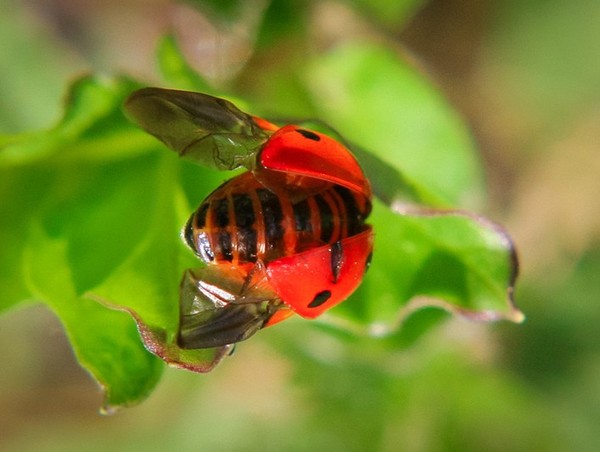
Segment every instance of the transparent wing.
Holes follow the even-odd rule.
[[[178,343],[181,348],[187,349],[210,348],[228,345],[247,339],[265,326],[269,320],[280,308],[285,308],[281,301],[271,289],[263,272],[250,271],[234,266],[210,266],[199,269],[187,270],[182,281],[180,295],[180,321]]]
[[[126,101],[124,107],[129,117],[142,128],[156,137],[181,156],[203,166],[220,170],[231,170],[242,166],[252,169],[257,151],[270,135],[271,131],[263,129],[269,124],[243,112],[230,102],[223,99],[200,93],[154,88],[143,88],[130,95]]]

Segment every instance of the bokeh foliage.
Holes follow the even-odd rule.
[[[526,299],[529,322],[517,328],[505,324],[492,344],[486,331],[448,345],[429,332],[449,316],[438,308],[425,308],[408,317],[398,316],[398,307],[423,291],[461,305],[473,287],[484,287],[475,269],[487,268],[487,260],[473,258],[499,238],[461,217],[402,217],[378,202],[372,221],[377,230],[378,250],[367,279],[355,298],[316,323],[294,320],[261,333],[254,344],[242,344],[223,372],[202,376],[167,376],[165,385],[176,397],[160,391],[151,409],[168,410],[171,416],[150,416],[120,437],[121,446],[159,448],[177,444],[192,449],[200,443],[212,449],[231,450],[326,447],[336,450],[393,450],[401,446],[417,450],[563,450],[573,445],[587,447],[599,438],[593,427],[599,391],[593,377],[599,358],[594,332],[597,254],[592,248],[571,275],[548,285],[542,278],[528,280],[518,299]],[[130,315],[104,307],[98,300],[134,309],[148,322],[174,332],[176,311],[177,286],[182,269],[197,265],[178,238],[179,227],[203,196],[226,177],[176,160],[158,143],[125,120],[120,109],[124,96],[143,83],[128,78],[92,77],[73,83],[64,118],[54,129],[32,133],[58,114],[56,98],[13,91],[15,110],[2,103],[1,205],[0,304],[10,322],[17,301],[44,301],[62,321],[79,361],[108,389],[106,407],[126,405],[148,396],[165,371],[163,363],[144,350]],[[384,160],[414,191],[411,197],[435,206],[456,206],[482,209],[486,202],[482,172],[477,152],[464,123],[431,82],[392,43],[391,33],[405,26],[421,2],[339,2],[380,29],[379,41],[348,39],[330,49],[318,48],[307,29],[315,3],[268,1],[256,33],[256,48],[245,69],[225,83],[209,84],[180,56],[176,40],[168,36],[159,46],[160,85],[227,95],[249,112],[270,115],[323,118],[344,136]],[[527,31],[515,19],[525,8],[504,3],[502,20],[513,25],[497,32],[497,46],[514,64],[549,65],[555,60],[538,51],[551,24],[561,24],[560,14],[546,14],[534,31],[532,45],[514,47],[511,40],[527,41]],[[48,55],[47,42],[33,39],[32,54],[24,54],[4,76],[3,86],[22,86],[25,74],[46,79],[30,84],[57,88],[66,68],[47,63],[45,73],[29,70]],[[583,96],[559,95],[558,85],[568,79],[550,68],[555,81],[528,79],[524,100],[534,113],[549,95],[555,108],[544,109],[534,130],[565,105],[577,112]],[[239,20],[244,2],[196,2],[191,2],[224,27]],[[50,433],[57,443],[74,450],[82,439],[76,429]],[[8,49],[28,38],[0,26]],[[505,302],[505,292],[492,284],[482,298]],[[489,360],[487,348],[499,348],[504,361]],[[182,382],[188,392],[196,385],[196,402],[176,387]],[[113,444],[106,437],[93,436],[98,448]],[[501,267],[494,280],[508,280],[507,267]],[[264,388],[263,399],[253,403],[256,387]],[[21,444],[31,444],[43,435],[34,433]],[[436,252],[412,244],[436,245]],[[365,332],[384,334],[383,338],[370,338]],[[566,8],[572,17],[582,8]],[[158,439],[152,433],[159,428],[165,433]],[[506,250],[499,246],[496,253],[501,259]],[[39,102],[40,109],[23,108]],[[485,308],[502,309],[499,302]],[[383,181],[383,190],[395,190]]]
[[[136,85],[127,79],[84,77],[72,86],[63,120],[49,131],[8,138],[1,155],[8,202],[2,213],[7,234],[18,237],[23,246],[4,256],[3,267],[14,269],[5,282],[11,293],[27,292],[19,297],[3,296],[4,309],[22,300],[32,298],[47,303],[61,319],[82,365],[107,389],[106,409],[131,404],[145,397],[158,380],[163,368],[142,348],[131,322],[123,312],[106,312],[110,307],[130,311],[145,325],[160,332],[160,347],[168,347],[177,333],[177,287],[183,266],[192,266],[189,252],[182,249],[177,231],[184,214],[193,210],[183,191],[182,165],[124,119],[121,108],[125,97]],[[382,46],[350,44],[324,57],[315,54],[304,77],[313,82],[303,90],[329,109],[322,112],[344,131],[362,131],[350,138],[377,149],[380,167],[395,171],[429,197],[416,197],[416,203],[434,199],[443,207],[458,205],[463,199],[482,190],[473,146],[464,126],[425,79],[390,50]],[[505,235],[476,218],[458,213],[426,215],[413,218],[393,211],[404,196],[393,180],[375,186],[375,193],[389,205],[377,205],[372,220],[376,228],[376,260],[363,287],[330,316],[340,329],[346,320],[367,331],[377,327],[377,335],[397,333],[401,308],[421,296],[421,306],[436,305],[474,316],[519,319],[510,301],[513,250]],[[159,49],[159,62],[168,84],[200,85],[198,89],[208,89],[208,84],[187,65],[172,38],[166,37]],[[208,193],[218,176],[200,168],[193,180]],[[41,203],[29,207],[26,219],[17,219],[22,201],[18,191],[23,190]],[[185,352],[185,363],[201,362],[211,351]],[[379,127],[360,126],[384,110]],[[327,97],[337,89],[327,86],[327,80],[337,80],[340,98]],[[363,163],[375,181],[379,169]],[[141,334],[151,350],[157,341]],[[173,365],[180,361],[169,356],[165,359]]]

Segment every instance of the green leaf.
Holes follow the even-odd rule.
[[[139,86],[127,79],[90,76],[79,79],[71,86],[67,100],[67,109],[61,121],[50,130],[6,138],[0,150],[0,167],[18,166],[38,162],[43,159],[65,160],[69,159],[88,160],[120,159],[143,152],[152,140],[125,120],[121,108],[125,96]]]
[[[70,103],[62,121],[53,130],[19,137],[0,150],[1,193],[2,198],[0,230],[10,243],[0,255],[2,278],[1,308],[7,308],[25,299],[35,298],[48,304],[63,323],[80,362],[106,389],[106,408],[132,404],[147,396],[157,382],[163,369],[163,364],[144,349],[133,321],[127,314],[112,310],[85,297],[89,290],[100,285],[138,249],[145,245],[146,232],[160,235],[160,228],[172,226],[163,236],[173,237],[166,259],[157,251],[157,259],[173,263],[170,291],[176,293],[177,282],[177,231],[175,215],[166,215],[167,221],[145,224],[149,211],[156,207],[164,209],[167,203],[157,203],[154,193],[165,169],[151,151],[155,142],[127,123],[121,111],[122,102],[134,85],[126,79],[89,78],[78,81],[71,90]],[[173,174],[165,180],[173,184]],[[165,278],[162,271],[158,281]]]
[[[31,241],[28,236],[31,223],[48,221],[56,225],[73,214],[82,219],[93,219],[93,215],[85,215],[87,203],[97,203],[103,189],[115,190],[114,177],[107,168],[96,166],[98,157],[102,161],[134,155],[140,150],[139,143],[149,143],[149,139],[140,133],[136,139],[134,127],[126,123],[121,112],[121,104],[124,96],[134,85],[127,80],[88,77],[74,83],[69,96],[69,107],[60,123],[49,131],[6,137],[0,149],[0,231],[5,242],[0,258],[0,309],[5,309],[31,296],[22,280],[21,265],[24,246]],[[97,187],[84,190],[79,205],[74,199],[74,193],[97,177],[103,177],[100,191]],[[101,274],[100,268],[94,266],[94,260],[81,259],[82,268],[92,268],[88,274]],[[84,230],[74,227],[74,231],[81,238]],[[95,255],[101,256],[107,249],[102,247]],[[94,178],[85,169],[96,169]],[[104,206],[108,212],[116,206]],[[102,231],[95,230],[93,237]],[[87,246],[79,250],[90,250]]]
[[[63,324],[79,361],[96,379],[105,390],[104,411],[109,412],[119,407],[130,405],[148,396],[158,381],[162,372],[163,366],[159,360],[145,350],[139,340],[134,321],[125,313],[107,309],[99,304],[78,296],[69,264],[67,240],[50,238],[41,228],[36,228],[32,236],[32,240],[25,253],[24,268],[30,291],[39,299],[47,303],[58,316]]]
[[[3,242],[0,254],[0,312],[8,309],[20,302],[32,297],[24,281],[22,270],[22,259],[25,242],[24,237],[32,220],[32,214],[39,206],[41,199],[41,190],[36,190],[40,185],[30,185],[36,181],[40,182],[40,172],[32,171],[27,173],[10,171],[0,167],[0,222],[0,236]]]
[[[399,215],[377,203],[370,221],[375,226],[376,238],[373,262],[361,286],[351,298],[330,312],[341,319],[329,319],[332,323],[380,336],[394,335],[409,315],[419,309],[433,306],[479,321],[506,319],[519,322],[523,320],[523,315],[515,306],[512,299],[512,293],[516,272],[516,260],[512,243],[506,233],[490,222],[474,215],[456,211],[443,212],[433,211],[427,216],[413,216]]]
[[[318,59],[309,67],[307,74],[319,117],[331,124],[349,140],[367,149],[401,174],[407,184],[438,206],[478,206],[484,192],[480,168],[473,141],[467,129],[456,112],[447,103],[436,88],[419,72],[400,56],[385,48],[362,44],[347,44]],[[377,195],[384,200],[397,198],[395,186],[382,187]],[[366,172],[376,182],[379,172],[366,166]]]

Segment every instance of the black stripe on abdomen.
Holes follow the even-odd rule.
[[[277,196],[267,189],[258,189],[256,192],[262,208],[263,220],[265,231],[265,247],[267,252],[275,249],[281,246],[284,233],[283,225],[282,227],[283,214],[280,202]]]
[[[233,205],[235,218],[235,223],[236,227],[244,229],[253,227],[256,220],[252,200],[247,194],[234,194],[232,197],[233,201]]]
[[[195,213],[195,227],[198,229],[202,229],[205,227],[206,223],[206,218],[209,207],[209,203],[205,202],[204,202]]]
[[[231,262],[233,259],[233,251],[232,246],[231,235],[228,231],[224,230],[219,230],[216,235],[217,239],[217,244],[216,254],[223,258],[219,260],[225,260]]]
[[[333,188],[342,200],[345,213],[345,219],[347,226],[347,233],[349,237],[361,231],[364,223],[365,216],[363,212],[361,212],[354,196],[350,190],[341,186],[337,185]]]
[[[238,260],[241,262],[256,262],[257,258],[257,231],[252,228],[238,228],[236,232],[237,236],[237,242]]]
[[[255,224],[256,218],[252,201],[249,195],[245,194],[235,194],[232,196],[233,204],[233,210],[235,218],[238,260],[242,262],[255,262],[257,259],[257,233]]]
[[[329,243],[330,240],[333,233],[334,225],[333,212],[331,208],[324,198],[320,194],[313,197],[318,205],[321,226],[321,230],[320,239],[325,243]]]
[[[310,206],[307,199],[302,200],[293,205],[294,218],[295,222],[295,229],[297,233],[312,233],[311,212]]]
[[[219,228],[225,228],[229,225],[230,221],[229,216],[229,201],[227,197],[214,201],[214,209],[213,207],[215,218],[215,226]]]

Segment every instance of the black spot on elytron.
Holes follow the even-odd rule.
[[[330,254],[331,259],[330,263],[333,276],[333,284],[337,283],[341,269],[343,261],[343,249],[341,241],[337,241],[332,244],[331,251],[331,256]]]
[[[215,218],[216,227],[223,228],[229,225],[229,203],[227,198],[223,198],[216,201],[214,206]]]
[[[267,249],[272,249],[277,247],[280,243],[284,234],[284,230],[282,226],[283,214],[280,202],[277,196],[267,189],[257,189],[257,194],[262,207]]]
[[[257,258],[257,233],[255,229],[249,228],[241,228],[237,230],[237,247],[239,255],[239,260],[242,262],[256,262]]]
[[[308,305],[309,308],[315,308],[320,306],[324,303],[330,298],[332,294],[329,290],[323,290],[315,295],[313,299]]]
[[[235,223],[238,228],[248,228],[252,226],[255,222],[255,214],[254,209],[251,198],[245,194],[233,194],[233,203],[235,219]]]
[[[296,129],[296,131],[306,138],[315,141],[320,141],[321,138],[315,133],[311,131],[304,129]]]
[[[372,260],[373,254],[372,250],[369,255],[367,257],[365,265],[365,272],[370,268]]]
[[[295,230],[298,232],[312,233],[311,213],[310,206],[307,199],[305,199],[293,205],[293,209],[295,221]]]
[[[231,236],[229,232],[225,231],[218,231],[218,248],[221,255],[223,259],[231,262],[233,260]]]
[[[198,209],[195,215],[195,222],[196,228],[201,229],[205,228],[206,222],[206,218],[209,207],[209,203],[203,203]]]
[[[314,198],[316,202],[319,209],[320,216],[321,230],[320,239],[327,244],[330,240],[333,233],[334,225],[333,213],[331,208],[329,205],[321,195],[316,195]]]

